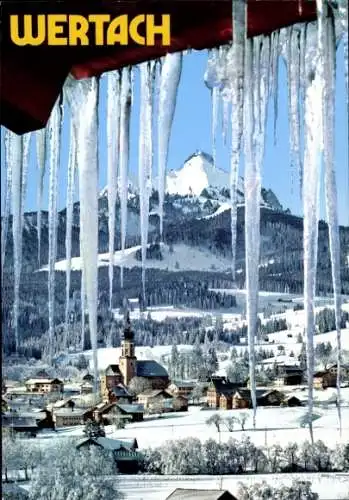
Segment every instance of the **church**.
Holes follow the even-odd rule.
[[[127,312],[125,326],[121,346],[122,352],[119,360],[119,364],[112,364],[107,367],[101,378],[101,395],[109,398],[111,393],[115,392],[119,394],[123,386],[127,386],[134,377],[141,377],[150,381],[153,389],[163,389],[167,387],[169,383],[169,377],[166,369],[154,360],[137,360],[135,355],[134,334],[131,327],[129,312]]]

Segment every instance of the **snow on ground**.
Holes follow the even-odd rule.
[[[319,474],[310,473],[308,474],[278,474],[258,475],[196,476],[144,476],[138,477],[127,475],[119,476],[118,481],[120,489],[125,495],[126,500],[164,500],[173,491],[177,488],[200,489],[221,489],[230,491],[233,495],[237,495],[240,481],[250,485],[264,481],[273,485],[290,485],[293,480],[308,481],[312,482],[312,490],[319,494],[319,500],[331,500],[348,499],[349,483],[349,474],[327,474],[323,473]]]
[[[212,271],[227,271],[231,268],[231,263],[230,259],[212,254],[212,252],[189,246],[182,244],[177,245],[173,245],[173,253],[167,245],[162,245],[161,251],[163,256],[163,260],[148,259],[146,262],[146,268],[153,268],[171,271],[203,271],[207,272]],[[140,250],[142,246],[136,246],[125,249],[124,257],[121,250],[114,253],[114,266],[120,266],[122,263],[124,268],[128,268],[141,267],[141,261],[136,259],[136,252]],[[109,253],[98,254],[98,267],[109,266]],[[81,257],[73,257],[71,263],[71,270],[81,270]],[[66,271],[67,260],[56,261],[55,268],[58,271]],[[43,266],[40,271],[47,271],[47,266]]]
[[[252,410],[202,410],[198,407],[189,407],[188,412],[168,413],[159,418],[155,417],[146,417],[144,421],[127,424],[125,429],[115,430],[114,426],[106,426],[107,437],[117,439],[136,438],[141,449],[159,446],[169,440],[185,439],[191,437],[196,437],[203,442],[210,438],[225,442],[232,438],[239,440],[244,436],[249,436],[255,444],[261,446],[270,445],[278,443],[283,446],[290,442],[296,442],[301,443],[309,439],[309,430],[300,427],[300,418],[307,412],[306,407],[284,408],[276,407],[272,408],[260,407],[257,412],[256,431],[252,427]],[[329,447],[334,448],[338,442],[349,442],[349,406],[342,406],[342,419],[343,423],[342,438],[339,436],[337,411],[335,407],[315,406],[314,413],[322,417],[313,422],[314,430],[314,439],[324,441]],[[215,427],[206,425],[207,419],[214,414],[218,414],[224,419],[233,416],[237,417],[241,412],[249,414],[244,431],[236,424],[234,432],[228,432],[224,426],[219,434]],[[48,431],[39,433],[36,440],[41,445],[51,445],[53,440],[83,436],[83,426],[58,429],[58,432]],[[332,395],[328,391],[328,396]]]

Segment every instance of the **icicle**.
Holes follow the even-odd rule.
[[[211,132],[212,148],[213,164],[215,170],[216,168],[216,134],[218,121],[219,101],[219,89],[216,87],[214,87],[211,92],[212,108],[212,121]]]
[[[5,264],[5,259],[7,239],[9,222],[9,218],[11,211],[11,201],[12,179],[11,151],[10,152],[11,145],[10,132],[5,129],[5,135],[4,139],[5,145],[6,172],[5,202],[4,205],[4,214],[2,226],[1,239],[1,244],[2,258],[1,262],[2,268],[2,278]]]
[[[49,245],[48,268],[48,298],[49,320],[49,360],[52,361],[53,350],[54,328],[55,296],[55,267],[57,248],[57,221],[58,215],[57,210],[58,188],[58,174],[60,159],[61,120],[60,98],[56,103],[52,111],[48,125],[49,135],[49,148],[50,152],[49,171],[49,216]]]
[[[307,39],[306,56],[306,72],[307,76],[304,108],[305,114],[305,138],[303,170],[304,174],[303,191],[304,229],[303,239],[304,251],[304,296],[305,326],[307,338],[306,346],[307,356],[308,402],[308,416],[310,436],[313,443],[312,417],[313,411],[313,385],[314,363],[314,349],[313,340],[315,329],[315,320],[314,305],[316,285],[319,207],[319,171],[321,166],[322,132],[321,114],[322,100],[322,85],[321,78],[316,70],[318,58],[316,30],[309,30]]]
[[[300,139],[300,114],[299,110],[300,88],[300,31],[295,27],[291,27],[288,32],[287,49],[287,61],[288,83],[288,108],[290,129],[289,136],[290,155],[292,176],[292,185],[294,173],[297,172],[301,180]]]
[[[299,79],[300,87],[300,94],[299,92],[301,102],[304,102],[305,95],[306,75],[305,60],[306,42],[307,28],[307,24],[301,24],[299,29],[300,29],[299,49],[300,71],[299,70],[300,76],[299,74],[300,81]]]
[[[108,209],[109,215],[108,219],[109,237],[109,308],[112,309],[113,282],[114,268],[114,251],[115,229],[116,209],[115,209],[117,194],[117,172],[119,156],[119,137],[120,115],[120,75],[119,71],[109,72],[108,79],[108,87],[107,94],[108,98],[107,107],[107,136],[108,158]]]
[[[348,0],[339,0],[339,11],[341,23],[343,34],[342,36],[344,48],[344,65],[345,77],[347,97],[347,109],[349,115],[349,100],[348,65],[349,64],[348,57]]]
[[[128,182],[129,145],[130,122],[131,106],[131,72],[130,68],[125,67],[122,71],[120,101],[120,134],[119,143],[120,153],[119,165],[120,170],[119,183],[119,194],[121,209],[121,241],[122,259],[120,272],[121,286],[123,289],[123,264],[126,239],[127,219]]]
[[[175,109],[178,89],[182,67],[182,52],[175,53],[166,55],[162,66],[158,113],[158,156],[159,206],[160,230],[160,237],[163,241],[163,209],[165,189],[165,179],[170,137],[172,125]]]
[[[251,83],[253,79],[253,43],[251,39],[246,39],[245,52],[245,73],[244,90],[245,94],[244,111],[244,138],[245,160],[245,248],[246,270],[246,289],[247,311],[248,335],[249,363],[249,370],[251,397],[253,409],[253,422],[254,428],[256,423],[256,392],[255,369],[255,348],[254,348],[257,326],[258,276],[259,252],[259,211],[260,181],[258,169],[254,156],[254,128],[257,124],[254,119],[254,108],[253,87]]]
[[[38,263],[40,268],[41,262],[41,226],[42,204],[42,200],[44,185],[44,180],[46,164],[46,146],[47,132],[46,128],[36,131],[36,143],[37,161],[37,165],[39,173],[39,178],[37,192],[37,228],[38,250]]]
[[[81,290],[80,294],[81,310],[81,350],[83,351],[85,348],[85,321],[86,299],[86,292],[84,274],[83,267],[82,265],[81,276]],[[80,247],[80,255],[82,256],[81,244]]]
[[[340,245],[337,200],[337,192],[334,159],[335,99],[336,59],[336,42],[334,24],[334,19],[327,16],[322,27],[324,31],[323,35],[324,39],[322,59],[322,72],[324,79],[324,89],[322,113],[323,127],[324,155],[325,182],[326,211],[329,230],[329,238],[330,248],[335,311],[337,338],[337,404],[340,432],[342,432],[341,409],[341,396],[340,392],[341,376],[341,296],[340,257]]]
[[[70,144],[68,164],[67,187],[67,197],[66,220],[66,234],[65,238],[66,260],[67,263],[66,268],[66,293],[65,316],[65,329],[64,348],[68,348],[69,330],[70,293],[71,275],[71,264],[72,242],[72,234],[74,199],[74,187],[76,163],[76,131],[74,126],[73,117],[71,117],[70,128],[70,136],[71,140]]]
[[[214,169],[216,167],[216,136],[218,117],[219,101],[220,83],[220,77],[219,66],[220,62],[219,55],[219,49],[215,48],[209,51],[207,66],[204,77],[205,85],[210,89],[211,93],[211,107],[212,111],[211,128],[212,152]]]
[[[232,270],[232,277],[235,282],[236,249],[237,229],[237,195],[241,146],[243,130],[243,99],[244,77],[244,54],[246,30],[246,5],[244,0],[233,1],[233,43],[229,53],[229,72],[231,76],[230,82],[232,106],[231,119],[231,128],[232,132],[231,145],[230,172],[231,223]]]
[[[229,126],[229,119],[230,97],[230,92],[226,89],[228,88],[224,88],[220,93],[222,101],[222,117],[223,121],[222,126],[222,132],[223,144],[226,145],[227,143],[228,132]]]
[[[98,106],[99,84],[95,77],[77,82],[78,91],[73,104],[73,111],[77,119],[77,163],[79,171],[80,209],[80,251],[82,262],[82,284],[81,291],[82,313],[84,315],[84,295],[86,290],[87,305],[88,309],[90,337],[93,354],[94,382],[94,392],[97,393],[98,385],[97,340],[97,316],[98,294]],[[84,336],[82,330],[82,344]]]
[[[24,223],[25,201],[27,192],[27,181],[28,171],[29,159],[30,145],[31,133],[23,134],[23,148],[22,163],[23,161],[22,170],[22,200],[21,198],[22,227]]]
[[[21,212],[22,204],[22,170],[23,164],[22,160],[23,154],[23,137],[17,135],[7,130],[8,140],[7,139],[9,165],[12,172],[12,224],[14,265],[14,294],[13,317],[15,340],[15,349],[18,353],[19,341],[18,328],[19,306],[19,290],[22,262],[22,216]]]
[[[139,143],[139,177],[140,199],[141,235],[142,269],[142,278],[143,298],[145,301],[145,275],[146,255],[148,239],[149,203],[149,199],[151,192],[152,153],[152,115],[153,81],[153,63],[144,63],[140,65],[140,75],[141,79],[140,88],[140,120]]]
[[[271,77],[273,84],[272,88],[273,98],[273,104],[274,126],[274,145],[276,145],[277,140],[277,136],[276,132],[277,128],[278,112],[278,86],[279,74],[278,76],[279,70],[279,31],[275,31],[272,35],[272,50],[271,73]]]

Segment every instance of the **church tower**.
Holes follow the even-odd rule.
[[[134,334],[131,328],[129,312],[127,310],[125,325],[122,342],[121,341],[122,353],[119,359],[119,368],[123,376],[123,383],[127,386],[132,378],[136,375],[136,368],[137,358],[135,357]]]

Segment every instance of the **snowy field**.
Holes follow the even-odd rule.
[[[226,411],[202,410],[198,407],[189,407],[189,411],[165,414],[161,418],[153,417],[147,417],[141,422],[127,424],[125,429],[114,430],[113,426],[106,426],[106,436],[112,438],[136,438],[140,448],[156,447],[161,445],[168,440],[174,440],[195,437],[203,442],[210,438],[225,442],[232,438],[239,440],[244,436],[249,436],[256,445],[262,446],[276,444],[285,445],[290,442],[296,442],[301,443],[309,439],[309,430],[300,427],[299,419],[306,413],[306,407],[288,408],[272,408],[260,407],[257,412],[256,431],[252,427],[252,410],[232,410]],[[343,406],[342,411],[342,420],[343,424],[342,437],[340,438],[338,427],[338,418],[336,408],[332,407],[327,408],[319,407],[314,407],[314,413],[322,416],[313,423],[315,440],[321,440],[333,449],[337,443],[349,441],[349,406]],[[219,434],[215,427],[206,425],[206,421],[212,414],[219,414],[223,419],[233,416],[238,416],[240,412],[249,413],[244,432],[236,424],[234,432],[230,432],[223,426]],[[83,426],[77,426],[57,430],[57,432],[47,431],[39,433],[36,440],[40,445],[51,444],[52,440],[57,439],[83,436]]]
[[[273,485],[290,485],[294,479],[301,480],[309,480],[312,484],[312,490],[319,494],[319,500],[338,500],[343,499],[348,500],[349,490],[349,474],[310,474],[287,474],[220,476],[144,476],[140,477],[130,476],[122,476],[117,480],[120,485],[120,489],[125,495],[126,500],[165,500],[170,493],[177,488],[204,489],[225,489],[229,491],[234,495],[237,495],[239,488],[238,483],[252,484],[264,481]]]
[[[348,500],[349,486],[349,473],[304,473],[300,474],[294,473],[292,474],[267,474],[212,476],[205,475],[185,476],[171,476],[165,475],[161,476],[151,475],[121,475],[117,477],[113,476],[110,480],[117,482],[119,489],[125,496],[125,500],[164,500],[177,488],[200,489],[221,489],[230,491],[233,495],[237,495],[240,482],[250,485],[264,481],[269,484],[274,485],[290,485],[293,480],[310,481],[312,485],[312,490],[319,494],[319,500]],[[21,483],[21,487],[29,491],[30,489],[30,483]]]

